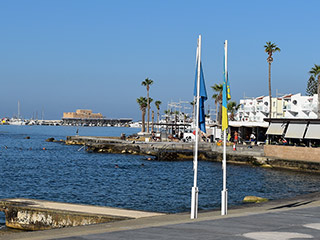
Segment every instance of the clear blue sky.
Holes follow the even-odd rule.
[[[74,111],[78,108],[87,108],[111,118],[128,117],[140,120],[141,114],[135,98],[146,95],[146,90],[140,83],[147,77],[155,80],[150,90],[150,95],[153,99],[162,101],[162,113],[169,100],[183,100],[192,101],[195,70],[195,57],[198,34],[202,34],[202,59],[208,95],[214,94],[209,86],[223,82],[223,43],[226,38],[229,42],[229,77],[231,84],[232,99],[237,101],[244,96],[255,97],[268,94],[268,67],[263,46],[268,41],[274,42],[281,48],[281,52],[275,54],[272,66],[272,82],[273,96],[277,90],[282,93],[305,93],[306,84],[309,77],[308,72],[314,64],[320,64],[320,33],[318,29],[320,1],[316,0],[248,1],[216,1],[212,0],[202,1],[173,0],[151,1],[64,0],[12,0],[8,1],[0,0],[0,29],[1,33],[0,56],[0,117],[11,117],[17,113],[17,101],[21,102],[21,114],[26,118],[30,118],[37,110],[39,118],[43,107],[46,119],[61,119],[63,112]],[[209,98],[208,104],[213,105],[213,100]]]

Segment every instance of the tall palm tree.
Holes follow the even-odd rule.
[[[266,41],[266,45],[264,45],[265,51],[268,55],[267,61],[269,64],[269,98],[269,118],[271,118],[272,110],[272,104],[271,87],[271,63],[273,62],[273,58],[272,56],[276,51],[280,52],[281,51],[279,47],[274,43],[271,43],[271,41],[267,42]]]
[[[149,129],[150,115],[150,102],[149,93],[150,87],[153,83],[153,80],[152,80],[148,78],[146,78],[141,84],[142,86],[146,86],[147,92],[147,133],[149,133]]]
[[[317,116],[319,120],[320,118],[320,65],[314,64],[314,67],[308,72],[314,76],[314,78],[318,78],[317,95],[318,93],[318,103]]]
[[[149,97],[149,104],[151,104],[153,102],[153,98]],[[148,106],[150,107],[150,105]]]
[[[145,117],[147,105],[147,98],[143,97],[139,97],[141,98],[137,98],[137,103],[139,104],[140,108],[140,109],[142,112],[142,127],[141,131],[144,132],[145,132]]]
[[[156,102],[155,100],[155,105],[157,109],[157,122],[159,125],[160,117],[160,106],[162,102],[158,100]],[[158,124],[158,129],[159,131],[160,127]]]
[[[222,98],[223,84],[216,84],[212,86],[211,87],[215,93],[214,93],[212,97],[215,101],[216,113],[216,122],[219,124],[221,124],[222,118]],[[219,105],[219,112],[218,109],[218,103]]]

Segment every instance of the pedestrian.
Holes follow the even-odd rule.
[[[256,138],[254,133],[251,133],[250,137],[250,141],[252,142],[256,142],[255,141]]]
[[[235,131],[234,136],[234,142],[237,143],[238,143],[238,133],[239,132]]]

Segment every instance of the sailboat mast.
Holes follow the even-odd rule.
[[[18,99],[18,114],[17,118],[20,119],[20,101]]]

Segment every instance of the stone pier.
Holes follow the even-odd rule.
[[[278,168],[294,170],[310,172],[320,172],[319,149],[315,149],[306,147],[297,147],[268,145],[262,146],[237,144],[234,150],[232,143],[227,146],[227,163],[242,164],[246,164],[263,167],[274,168]],[[68,136],[65,144],[74,145],[84,145],[88,152],[106,153],[129,154],[146,155],[153,156],[155,160],[167,161],[193,160],[193,153],[194,143],[182,142],[158,142],[142,141],[139,139],[122,140],[115,137],[98,137],[76,136]],[[223,150],[221,144],[205,142],[200,142],[198,159],[206,161],[216,161],[221,162]]]

